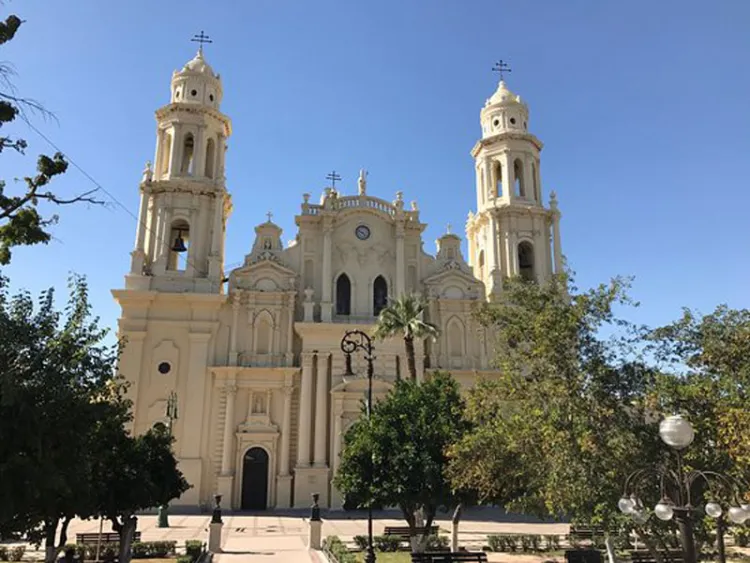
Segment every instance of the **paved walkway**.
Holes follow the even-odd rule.
[[[261,562],[272,563],[319,563],[320,559],[306,548],[307,532],[307,511],[270,511],[255,514],[245,513],[225,515],[222,543],[224,552],[214,559],[217,563]],[[459,543],[470,549],[479,549],[486,544],[486,535],[498,533],[547,534],[565,534],[568,530],[568,524],[542,523],[527,517],[508,515],[497,509],[474,509],[466,512],[459,527]],[[141,532],[143,541],[174,540],[181,546],[188,539],[199,539],[207,542],[210,515],[200,515],[170,514],[170,528],[156,528],[156,515],[139,515],[138,528]],[[338,535],[344,542],[351,543],[354,535],[366,535],[367,525],[366,514],[362,512],[327,512],[323,511],[323,536]],[[381,535],[385,526],[405,526],[397,511],[375,512],[374,533]],[[98,532],[99,520],[74,520],[69,527],[69,541],[75,541],[75,533]],[[436,523],[444,534],[450,534],[450,514],[439,514]],[[105,521],[103,529],[106,533],[111,530],[111,526]]]

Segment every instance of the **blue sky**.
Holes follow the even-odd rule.
[[[234,133],[227,158],[227,177],[235,208],[229,224],[226,263],[238,263],[250,250],[256,225],[270,208],[286,239],[294,238],[294,217],[306,191],[317,199],[332,168],[343,176],[342,191],[355,193],[357,170],[363,165],[370,171],[368,192],[389,199],[402,189],[407,200],[417,200],[426,223],[425,248],[430,251],[447,223],[462,227],[468,211],[476,207],[471,149],[479,135],[479,109],[496,87],[497,76],[489,71],[495,59],[509,60],[514,70],[506,82],[530,104],[530,129],[545,143],[541,168],[544,197],[556,189],[561,207],[563,249],[583,288],[620,274],[636,276],[633,294],[643,305],[633,318],[651,325],[669,321],[686,305],[706,312],[723,301],[737,308],[747,306],[748,236],[750,128],[748,54],[750,50],[750,1],[521,1],[380,0],[376,1],[249,1],[131,0],[127,2],[16,0],[0,4],[0,14],[17,13],[27,22],[0,55],[16,67],[19,93],[40,100],[59,120],[33,122],[134,214],[138,208],[137,186],[144,163],[154,154],[154,110],[168,101],[170,74],[195,54],[191,35],[203,29],[214,39],[205,56],[224,81],[223,111],[233,119]],[[123,286],[137,221],[116,205],[108,207],[64,207],[50,246],[16,249],[12,265],[4,270],[15,286],[37,291],[52,285],[63,290],[68,271],[88,276],[95,310],[113,328],[119,312],[108,291]],[[26,158],[3,154],[0,175],[6,179],[30,173],[37,153],[54,151],[20,121],[9,130],[26,136],[31,144]],[[53,185],[65,196],[93,186],[79,171],[73,168]]]

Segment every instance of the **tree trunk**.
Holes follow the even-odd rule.
[[[426,521],[423,521],[423,532],[421,536],[417,536],[416,549],[413,551],[417,553],[422,553],[426,550],[426,546],[428,538],[430,534],[430,528],[433,522],[435,513],[435,509],[431,507],[427,511],[427,516]],[[422,515],[424,514],[424,507],[421,507]]]
[[[119,533],[119,548],[118,563],[130,563],[132,553],[131,550],[133,540],[137,525],[137,518],[132,514],[126,514],[122,516],[122,523],[113,520],[113,529]]]
[[[451,527],[451,552],[459,552],[458,538],[458,534],[459,524],[461,516],[462,510],[462,505],[460,502],[456,507],[452,518]],[[612,561],[609,563],[617,563]]]
[[[415,355],[415,351],[413,338],[409,337],[404,337],[405,349],[407,357],[407,365],[410,377],[412,381],[417,382],[417,377]]]
[[[55,563],[58,553],[56,543],[56,533],[60,518],[46,518],[44,524],[45,548],[45,563]]]
[[[614,539],[608,532],[605,536],[605,545],[608,559],[608,563],[618,563],[615,548]]]

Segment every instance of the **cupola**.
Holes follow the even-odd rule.
[[[486,102],[481,111],[482,136],[485,138],[502,133],[515,131],[526,132],[528,128],[528,108],[521,98],[507,88],[505,82],[501,80],[496,91]]]
[[[187,62],[181,70],[174,71],[171,83],[171,103],[198,104],[218,109],[222,98],[222,87],[220,77],[205,60],[202,49],[199,49],[194,58]]]

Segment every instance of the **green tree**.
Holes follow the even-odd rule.
[[[409,375],[414,382],[417,378],[415,354],[415,341],[429,338],[436,339],[440,330],[432,323],[423,320],[427,302],[419,296],[403,294],[381,311],[377,321],[376,329],[373,336],[377,339],[384,339],[399,336],[403,338],[406,352]]]
[[[335,480],[335,487],[361,507],[371,505],[398,506],[409,526],[413,549],[423,551],[427,535],[418,537],[416,531],[418,524],[415,517],[416,511],[422,511],[426,519],[425,526],[429,530],[439,507],[452,508],[464,499],[446,479],[447,448],[458,440],[469,427],[463,415],[464,403],[455,380],[449,374],[435,373],[420,385],[411,380],[397,380],[395,386],[384,399],[373,405],[370,421],[363,414],[347,431],[340,465]]]
[[[127,404],[121,400],[121,382],[113,375],[117,349],[102,344],[106,333],[91,316],[87,286],[81,278],[72,277],[69,303],[63,314],[55,310],[53,289],[43,292],[37,306],[28,292],[9,296],[6,279],[0,278],[0,371],[0,464],[0,533],[24,532],[34,541],[45,541],[46,561],[53,561],[64,542],[68,523],[75,515],[86,517],[93,512],[89,484],[91,476],[90,453],[96,446],[95,431],[101,420],[115,421],[120,427],[127,418]],[[62,522],[60,543],[55,543],[56,531]]]
[[[132,437],[116,427],[111,427],[103,434],[102,446],[93,460],[93,480],[95,492],[96,511],[112,521],[112,527],[120,536],[118,562],[129,563],[131,556],[131,547],[137,524],[136,513],[149,508],[165,504],[188,490],[189,485],[179,470],[171,448],[173,438],[169,433],[151,430],[142,435]]]
[[[642,331],[614,314],[617,307],[632,304],[627,296],[628,280],[617,279],[588,291],[578,292],[561,276],[541,285],[517,279],[507,281],[501,301],[484,306],[477,313],[479,320],[497,334],[494,365],[500,370],[499,378],[479,382],[467,398],[467,416],[475,427],[451,451],[450,475],[455,486],[477,490],[481,499],[503,505],[510,509],[552,518],[565,516],[616,531],[623,523],[616,506],[627,474],[645,460],[659,454],[656,427],[645,422],[645,399],[655,373],[633,359]],[[614,556],[612,537],[608,537],[608,552]]]
[[[81,202],[102,203],[93,197],[96,189],[69,197],[62,197],[46,188],[54,177],[64,173],[69,165],[60,152],[51,157],[44,155],[39,156],[37,164],[37,174],[23,178],[23,188],[15,194],[8,194],[5,181],[0,180],[0,265],[9,263],[11,259],[11,248],[20,245],[30,245],[49,242],[51,235],[47,229],[59,220],[57,215],[43,216],[39,209],[39,203],[44,201],[55,205],[64,205]],[[12,82],[13,68],[5,63],[0,63],[0,129],[18,117],[28,122],[28,112],[37,112],[46,116],[50,115],[41,105],[33,100],[19,96]],[[0,21],[0,47],[13,39],[23,22],[17,15],[10,15],[4,21]],[[5,148],[24,153],[28,145],[24,139],[11,137],[0,132],[0,154]]]

